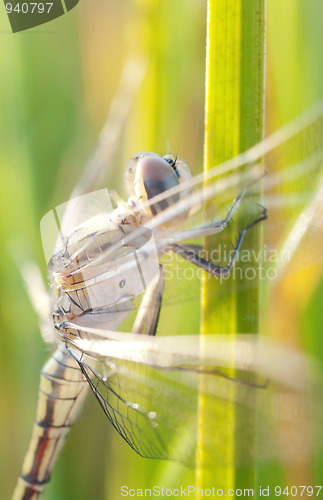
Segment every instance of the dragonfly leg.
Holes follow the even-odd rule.
[[[217,265],[199,256],[198,250],[195,250],[193,246],[189,245],[188,246],[175,243],[169,246],[170,250],[171,250],[178,254],[185,259],[197,266],[201,268],[210,274],[219,277],[223,277],[227,275],[230,271],[234,265],[237,259],[240,248],[243,240],[247,231],[260,222],[267,219],[267,213],[266,209],[262,206],[262,211],[259,217],[251,223],[243,228],[240,234],[230,260],[228,264],[224,266]]]
[[[144,333],[148,335],[155,335],[160,312],[164,285],[164,273],[163,268],[160,264],[160,275],[156,282],[147,287],[140,305],[132,330],[133,333]]]
[[[233,216],[240,206],[242,200],[248,188],[244,188],[240,193],[233,203],[225,218],[219,221],[215,221],[208,224],[196,227],[181,231],[176,231],[172,233],[172,238],[177,241],[181,241],[189,239],[204,237],[216,234],[224,230],[232,220]]]

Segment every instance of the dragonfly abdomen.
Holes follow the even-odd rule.
[[[37,500],[49,481],[51,473],[68,431],[74,422],[82,406],[87,393],[88,385],[75,361],[62,344],[54,353],[43,368],[41,374],[36,417],[31,438],[26,456],[23,465],[21,474],[14,492],[12,500]]]

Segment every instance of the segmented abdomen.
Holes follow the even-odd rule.
[[[22,469],[12,500],[37,500],[49,481],[52,470],[69,429],[73,424],[82,406],[87,393],[88,385],[77,363],[62,344],[53,354],[44,367],[41,373],[36,416],[31,438]]]

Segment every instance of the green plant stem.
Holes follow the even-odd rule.
[[[263,135],[264,83],[264,58],[265,0],[243,0],[232,2],[225,0],[208,0],[208,19],[206,75],[205,148],[205,171],[245,150],[261,140]],[[241,409],[229,404],[225,401],[217,401],[216,408],[209,408],[215,403],[203,394],[203,377],[201,377],[201,394],[199,402],[199,440],[197,478],[197,483],[200,488],[222,488],[225,493],[230,488],[254,487],[255,472],[252,466],[234,467],[238,447],[240,453],[244,429],[238,423],[247,419],[240,416]],[[205,335],[217,333],[235,334],[242,333],[257,333],[259,329],[259,282],[247,287],[242,286],[247,278],[243,277],[245,269],[239,261],[243,276],[239,280],[231,278],[222,283],[217,280],[204,279],[202,293],[202,312],[201,333]],[[252,248],[256,254],[261,244],[261,228],[257,225],[247,236],[244,242],[244,248]],[[238,215],[237,226],[233,224],[227,232],[228,241],[235,241],[238,228],[244,227],[243,215]],[[207,452],[215,446],[219,452],[219,461],[225,465],[211,464]],[[205,244],[208,252],[215,246],[215,238],[208,238]],[[255,416],[251,415],[248,419],[252,428],[256,426]],[[216,415],[216,419],[210,422],[209,414]],[[247,266],[252,268],[254,263],[248,261]],[[237,390],[232,383],[232,391]],[[247,446],[254,446],[251,441]]]

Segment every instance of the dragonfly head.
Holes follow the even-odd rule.
[[[133,156],[128,163],[125,176],[127,189],[130,196],[134,198],[141,205],[159,195],[187,180],[191,177],[190,169],[183,161],[170,154],[163,156],[149,152],[142,152]],[[184,193],[177,193],[171,196],[144,207],[149,216],[153,216],[180,200]]]

